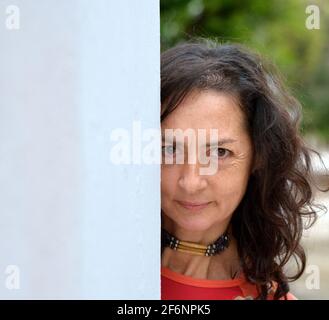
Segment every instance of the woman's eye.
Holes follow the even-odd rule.
[[[228,151],[227,149],[220,148],[216,149],[218,150],[217,153],[218,151],[218,156],[221,157],[225,157],[227,155]]]
[[[168,154],[170,155],[174,154],[176,149],[175,146],[164,146],[162,147],[162,151],[164,154]]]
[[[223,159],[224,159],[229,156],[230,152],[229,150],[222,148],[217,148],[212,150],[211,151],[211,155],[217,156],[218,158]]]

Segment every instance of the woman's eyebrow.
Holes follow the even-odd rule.
[[[215,141],[208,143],[206,143],[206,147],[216,146],[221,145],[237,142],[237,140],[230,138],[224,138],[217,141]],[[165,136],[162,136],[162,142],[166,142],[165,140]],[[179,145],[182,144],[182,143],[175,141],[174,142],[174,143]]]
[[[207,148],[208,147],[214,146],[227,144],[237,142],[237,140],[230,138],[227,138],[223,139],[219,139],[221,140],[211,142],[206,144]]]

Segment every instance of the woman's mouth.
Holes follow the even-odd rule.
[[[193,211],[198,211],[207,207],[210,203],[211,202],[197,203],[193,202],[177,201],[180,205],[186,209]]]

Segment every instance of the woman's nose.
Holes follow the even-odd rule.
[[[199,166],[195,164],[184,164],[181,169],[180,176],[178,182],[179,186],[188,194],[192,195],[197,193],[207,187],[207,179],[206,181],[207,176],[205,175],[201,175],[200,172],[200,166]]]

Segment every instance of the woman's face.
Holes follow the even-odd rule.
[[[234,211],[240,202],[245,192],[251,170],[253,155],[252,143],[246,127],[244,115],[237,103],[231,96],[211,90],[194,92],[188,95],[180,105],[161,122],[163,138],[165,129],[192,129],[198,138],[198,129],[206,129],[207,144],[210,138],[210,129],[218,129],[218,140],[233,140],[214,147],[203,147],[197,142],[197,147],[207,151],[207,156],[212,155],[218,162],[218,168],[214,174],[208,175],[200,175],[200,167],[206,166],[198,160],[194,163],[188,163],[187,156],[182,164],[165,164],[166,159],[173,153],[174,158],[180,152],[187,155],[190,143],[186,137],[183,142],[185,149],[174,148],[172,143],[164,141],[162,145],[161,198],[164,224],[170,227],[168,231],[179,230],[183,232],[191,231],[200,232],[212,230],[215,235],[223,226],[227,226]],[[205,207],[188,207],[181,202],[208,203]]]

